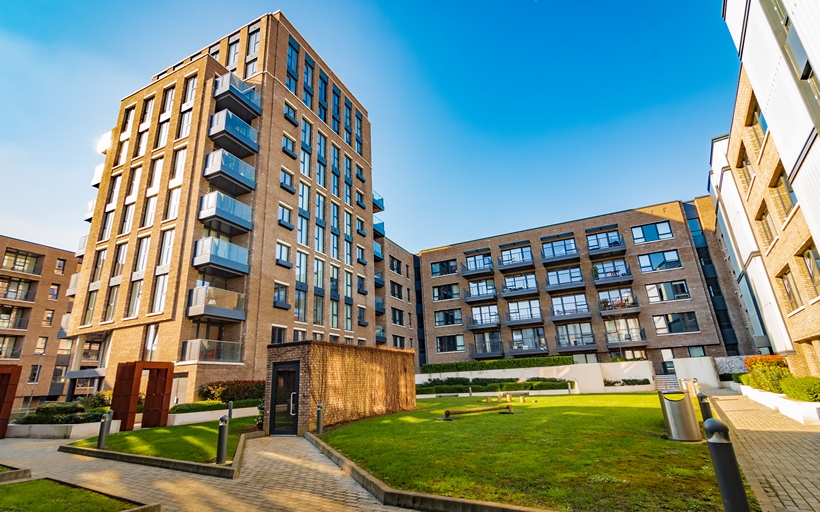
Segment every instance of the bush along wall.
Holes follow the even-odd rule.
[[[573,364],[572,356],[549,356],[543,357],[505,359],[481,361],[465,361],[446,363],[430,363],[422,365],[420,369],[420,373],[442,373],[468,371],[479,371],[499,369],[528,368],[554,366],[563,366]]]

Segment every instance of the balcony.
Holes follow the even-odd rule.
[[[509,287],[505,285],[502,286],[502,297],[506,299],[526,297],[532,296],[536,296],[540,293],[536,282],[535,286],[529,287]]]
[[[467,264],[461,264],[461,273],[463,277],[475,277],[492,276],[494,272],[494,268],[491,259],[488,258],[478,262],[470,262]]]
[[[216,113],[212,116],[208,133],[216,146],[223,149],[240,158],[245,158],[259,152],[258,141],[258,133],[248,124],[240,118],[227,110],[223,110]]]
[[[611,240],[607,242],[606,241],[600,244],[595,248],[590,247],[588,251],[590,258],[594,258],[608,256],[623,255],[626,251],[625,241],[623,236],[620,234],[617,240]]]
[[[528,311],[513,313],[505,312],[505,325],[509,327],[517,326],[530,325],[543,324],[543,315],[540,309],[535,311]]]
[[[497,300],[497,294],[495,288],[489,288],[482,293],[472,294],[469,289],[463,289],[463,299],[467,304],[472,304]]]
[[[539,337],[537,338],[524,338],[520,340],[515,340],[509,341],[509,350],[508,354],[514,357],[529,357],[549,354],[545,337]]]
[[[517,258],[509,259],[503,259],[500,255],[497,259],[498,263],[498,269],[503,273],[528,269],[534,269],[534,264],[531,256],[527,259],[521,259]]]
[[[96,203],[96,199],[91,199],[87,204],[86,212],[85,213],[82,219],[90,223],[92,220],[95,208]]]
[[[28,290],[25,291],[21,290],[7,290],[9,289],[3,291],[1,297],[6,300],[12,301],[29,302],[34,302],[34,300],[37,292]]]
[[[373,244],[373,251],[374,259],[377,261],[381,261],[384,259],[383,254],[382,245],[378,242],[374,241]]]
[[[648,343],[645,331],[643,328],[632,328],[628,329],[624,329],[613,333],[607,333],[607,348],[610,349],[646,347]]]
[[[626,264],[624,268],[616,269],[612,271],[602,272],[598,272],[597,268],[593,264],[593,274],[594,282],[596,287],[603,286],[632,283],[633,277],[630,266]]]
[[[381,238],[385,236],[385,232],[384,221],[379,218],[380,217],[373,215],[373,230],[375,238]]]
[[[375,329],[375,333],[376,343],[379,344],[385,344],[387,341],[385,330],[384,326],[377,325]]]
[[[503,344],[499,341],[491,341],[487,342],[477,342],[469,345],[469,356],[473,359],[479,360],[484,359],[488,359],[503,358],[504,356]]]
[[[380,288],[384,287],[385,283],[384,278],[384,272],[381,270],[376,270],[374,273],[374,281],[376,288]]]
[[[245,233],[253,229],[253,212],[252,208],[221,192],[215,191],[201,197],[198,219],[208,228],[232,236]]]
[[[496,328],[500,327],[500,316],[496,313],[491,313],[477,318],[469,316],[466,317],[466,327],[470,330],[482,330]]]
[[[219,77],[215,80],[215,84],[213,96],[216,101],[216,110],[228,109],[246,122],[250,123],[255,118],[262,114],[261,101],[260,95],[250,86],[233,73],[229,73]]]
[[[557,353],[563,353],[586,352],[597,350],[597,345],[592,334],[585,334],[583,335],[560,335],[556,337]]]
[[[591,314],[588,305],[584,304],[585,305],[577,305],[573,308],[569,308],[565,307],[561,308],[557,308],[553,307],[551,310],[551,315],[550,320],[553,322],[569,321],[583,319],[591,319]]]
[[[66,297],[72,297],[76,295],[77,286],[80,273],[79,272],[71,275],[70,279],[69,284],[66,290]]]
[[[29,318],[19,317],[0,319],[0,329],[11,330],[27,330],[29,323]]]
[[[249,273],[249,254],[247,249],[213,237],[196,240],[192,265],[207,274],[228,278],[237,277]]]
[[[87,234],[86,236],[84,236],[79,239],[78,248],[75,254],[76,257],[80,257],[84,256],[86,248],[88,236]]]
[[[552,250],[549,255],[543,250],[541,255],[542,263],[545,266],[559,265],[568,263],[572,263],[580,261],[580,256],[577,250],[574,252],[556,253]]]
[[[246,295],[222,289],[202,285],[189,291],[187,314],[189,318],[212,319],[227,321],[244,321],[246,317]]]
[[[380,297],[376,296],[378,297],[375,297],[375,314],[377,315],[381,315],[385,314],[385,311],[384,298]]]
[[[568,291],[584,289],[585,287],[585,283],[582,279],[577,281],[573,281],[561,282],[555,283],[548,281],[546,288],[547,293],[553,293],[563,291]]]
[[[602,317],[617,317],[636,314],[640,313],[641,309],[636,299],[620,299],[612,301],[606,299],[599,302],[600,306]]]
[[[207,155],[203,176],[215,187],[235,196],[240,196],[254,190],[256,185],[255,174],[256,169],[222,148]]]
[[[199,339],[184,341],[182,345],[181,357],[181,361],[190,361],[220,363],[242,363],[242,349],[241,342]]]
[[[384,211],[384,201],[382,197],[374,191],[372,193],[372,200],[375,213],[376,212],[380,212]]]

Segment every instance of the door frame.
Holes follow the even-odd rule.
[[[269,427],[270,436],[279,435],[297,435],[298,429],[299,401],[300,379],[300,361],[295,361],[279,362],[272,363],[272,369],[271,374],[272,378],[271,387],[271,395]],[[296,377],[295,388],[295,402],[293,405],[295,408],[295,417],[292,430],[284,431],[276,431],[274,427],[275,423],[275,413],[276,415],[275,405],[277,386],[277,370],[280,368],[286,368],[288,367],[295,368]]]

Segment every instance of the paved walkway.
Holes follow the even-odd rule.
[[[57,452],[58,446],[66,441],[23,439],[0,440],[0,463],[31,469],[33,478],[52,477],[143,503],[162,503],[165,510],[227,511],[234,512],[262,510],[281,511],[393,511],[404,510],[382,505],[302,437],[268,437],[247,441],[240,478],[230,480]]]
[[[820,426],[807,426],[784,416],[744,396],[734,394],[710,393],[718,416],[729,424],[731,436],[740,465],[764,511],[782,512],[803,511],[820,511]]]

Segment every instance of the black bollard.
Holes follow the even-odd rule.
[[[232,420],[233,405],[233,401],[232,400],[228,402],[228,419],[231,420]]]
[[[710,404],[707,395],[701,392],[697,394],[698,400],[703,419],[704,423],[708,419],[713,418]]]
[[[707,438],[707,443],[718,483],[725,512],[749,512],[750,509],[736,457],[729,435],[729,429],[725,424],[713,418],[704,421],[703,425]]]
[[[108,429],[107,427],[109,418],[108,414],[103,414],[101,418],[100,424],[100,428],[98,436],[97,449],[101,450],[105,449],[106,442],[106,438],[108,433]]]
[[[227,454],[229,419],[227,415],[223,415],[219,420],[219,425],[218,438],[216,464],[223,464],[226,462]]]
[[[323,406],[320,402],[317,405],[317,434],[320,435],[323,433]]]

